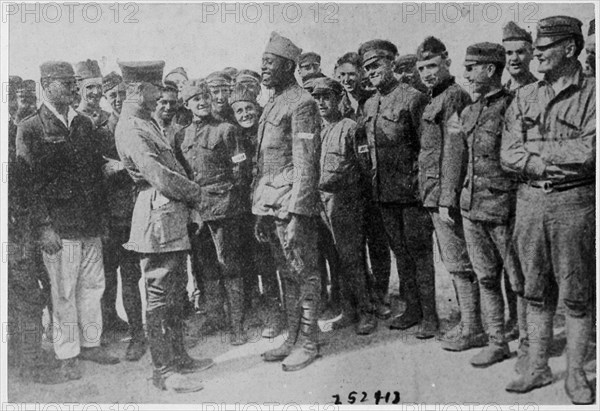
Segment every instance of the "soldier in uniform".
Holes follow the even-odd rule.
[[[307,52],[301,54],[298,58],[298,73],[303,83],[307,80],[307,76],[312,74],[321,73],[321,69],[320,65],[321,61],[321,57],[319,54],[312,52]]]
[[[113,135],[119,118],[123,103],[126,97],[126,89],[125,85],[122,81],[122,77],[117,73],[113,71],[103,78],[102,87],[104,96],[111,107],[110,117],[107,124],[107,128]]]
[[[363,196],[366,200],[365,207],[364,226],[365,238],[368,245],[368,253],[370,264],[370,270],[367,280],[367,287],[369,291],[377,318],[384,320],[391,316],[391,310],[384,300],[387,292],[387,284],[378,285],[375,278],[390,278],[391,257],[380,216],[372,199],[369,181],[362,181],[361,186],[365,191]],[[342,84],[346,91],[340,102],[340,110],[345,118],[349,118],[356,121],[362,116],[364,104],[373,93],[365,90],[362,86],[363,73],[361,59],[357,52],[348,52],[338,59],[334,70],[337,80]]]
[[[364,227],[362,220],[364,216],[364,191],[360,185],[361,179],[358,163],[354,150],[354,136],[357,123],[350,119],[343,118],[338,106],[345,89],[340,83],[329,78],[315,79],[312,94],[317,102],[323,122],[321,132],[321,152],[319,190],[322,207],[321,215],[331,233],[339,260],[343,315],[342,319],[333,324],[333,328],[337,329],[356,324],[356,334],[367,335],[375,331],[377,324],[367,294],[366,283],[366,269]]]
[[[245,343],[247,339],[243,331],[244,305],[242,266],[241,219],[244,209],[242,183],[249,183],[248,178],[243,178],[240,169],[250,171],[243,165],[247,161],[237,129],[232,124],[221,122],[211,115],[213,105],[212,94],[206,82],[201,80],[192,80],[185,84],[182,93],[182,99],[194,115],[191,125],[177,133],[176,138],[179,154],[183,165],[191,179],[200,186],[202,193],[201,201],[194,205],[195,214],[194,219],[197,224],[208,228],[215,248],[229,308],[229,322],[232,345],[240,345]]]
[[[390,326],[391,329],[407,329],[418,324],[424,319],[430,322],[435,314],[435,299],[431,219],[417,198],[417,159],[419,148],[419,135],[421,115],[427,102],[426,96],[404,83],[400,83],[393,75],[393,63],[397,53],[397,47],[387,40],[373,40],[360,45],[359,52],[366,75],[377,91],[366,103],[356,139],[356,149],[362,169],[369,180],[372,198],[375,204],[375,212],[379,213],[389,246],[396,256],[401,285],[406,301],[406,310],[394,319]],[[386,278],[376,278],[377,284],[383,295],[387,290],[390,276]]]
[[[220,122],[226,122],[235,125],[237,124],[231,108],[228,101],[231,92],[232,78],[226,73],[222,71],[217,72],[213,72],[206,77],[206,81],[211,92],[213,104],[212,111],[212,116]]]
[[[172,82],[176,84],[178,89],[179,94],[182,90],[184,85],[188,80],[188,76],[186,70],[182,67],[177,67],[169,72],[164,78],[164,82]],[[174,120],[176,124],[184,127],[190,124],[192,117],[192,113],[187,109],[185,107],[180,98],[179,103],[176,114]]]
[[[102,175],[103,157],[98,149],[95,127],[90,119],[74,111],[70,105],[76,90],[75,74],[71,65],[65,62],[46,62],[41,65],[41,83],[46,100],[36,113],[18,125],[16,144],[18,158],[26,162],[31,169],[32,191],[35,215],[39,216],[39,223],[35,228],[38,232],[44,262],[50,278],[53,309],[53,320],[55,332],[54,347],[57,358],[61,361],[61,372],[67,379],[80,379],[81,375],[78,359],[93,361],[103,364],[116,364],[120,359],[108,355],[100,345],[102,326],[101,298],[104,291],[104,274],[101,237],[105,231],[104,186]]]
[[[184,374],[214,366],[212,359],[196,360],[187,354],[184,343],[183,317],[186,295],[185,290],[187,281],[186,266],[187,252],[190,246],[187,230],[189,208],[200,203],[202,196],[200,187],[186,177],[185,170],[177,160],[172,147],[161,132],[152,115],[160,95],[164,61],[152,62],[119,62],[124,81],[127,85],[127,95],[115,133],[117,149],[122,162],[138,187],[138,194],[133,213],[129,242],[141,256],[140,264],[146,283],[147,302],[146,311],[146,323],[153,366],[153,384],[158,388],[179,393],[197,391],[203,388],[199,380]]]
[[[584,46],[580,20],[566,16],[551,16],[538,21],[534,55],[539,61],[538,70],[545,75],[542,80],[519,89],[507,111],[501,147],[501,159],[503,168],[526,178],[526,182],[518,185],[515,230],[516,248],[525,278],[524,295],[528,304],[527,319],[530,324],[528,369],[506,387],[506,391],[524,393],[552,383],[553,377],[548,364],[549,343],[552,335],[553,318],[558,302],[564,303],[566,316],[567,356],[566,391],[574,404],[590,404],[594,402],[594,391],[587,380],[583,367],[592,329],[592,310],[595,310],[595,216],[596,92],[594,79],[585,76],[578,58]]]
[[[449,67],[451,63],[445,45],[436,37],[427,37],[418,47],[416,57],[416,66],[422,82],[429,90],[430,100],[423,113],[421,124],[421,134],[419,158],[419,188],[422,202],[429,212],[434,227],[442,261],[451,276],[457,296],[461,313],[461,321],[456,328],[449,331],[441,340],[442,347],[447,350],[460,351],[481,343],[472,337],[477,333],[482,334],[481,325],[479,318],[479,295],[477,279],[469,260],[459,208],[459,199],[464,163],[460,149],[462,142],[458,133],[451,134],[447,127],[449,119],[454,115],[458,116],[471,101],[467,92],[455,82],[455,78],[450,74]],[[437,318],[433,315],[432,322],[418,337],[431,337],[437,328]],[[485,335],[480,335],[479,340],[484,339]]]
[[[37,104],[36,85],[34,80],[29,79],[23,81],[16,90],[16,97],[18,109],[15,115],[15,120],[18,124],[18,122],[34,113],[37,109]]]
[[[97,60],[88,60],[76,63],[75,66],[75,75],[77,80],[81,99],[77,111],[85,115],[92,120],[96,128],[105,127],[111,114],[101,109],[100,102],[103,94],[102,85],[103,78]]]
[[[301,50],[288,39],[273,32],[262,58],[262,72],[263,84],[274,91],[273,97],[265,107],[259,123],[257,159],[252,212],[258,216],[255,231],[258,240],[264,242],[271,241],[273,254],[280,267],[287,267],[281,271],[287,319],[288,335],[282,346],[263,353],[264,361],[283,361],[283,371],[293,371],[304,368],[316,359],[319,351],[317,343],[318,330],[317,319],[321,288],[317,260],[317,233],[314,228],[314,221],[318,214],[319,205],[318,190],[319,156],[318,147],[320,118],[316,104],[310,95],[297,84],[294,75],[296,63]]]
[[[470,259],[479,281],[484,324],[489,343],[469,361],[476,367],[486,367],[510,357],[508,341],[504,334],[504,299],[502,291],[503,271],[510,272],[514,270],[515,258],[511,246],[516,196],[515,184],[510,175],[502,170],[500,163],[500,146],[504,115],[512,99],[512,93],[502,87],[501,79],[505,64],[505,50],[500,44],[488,43],[478,43],[467,47],[464,76],[478,97],[477,101],[464,109],[460,117],[460,126],[457,117],[453,117],[448,125],[449,129],[460,129],[468,159],[466,176],[460,199],[465,238],[467,242]]]
[[[421,80],[416,65],[418,60],[416,54],[409,54],[400,56],[395,60],[394,71],[399,81],[406,83],[424,94],[428,93],[428,89]]]
[[[251,89],[256,96],[256,102],[261,94],[261,79],[260,74],[252,70],[246,69],[241,69],[235,79],[235,85],[242,84],[247,87]],[[234,104],[230,100],[230,105]]]
[[[176,84],[167,80],[165,81],[161,90],[161,97],[158,101],[156,109],[153,114],[154,119],[167,139],[175,149],[175,136],[183,127],[177,124],[173,119],[177,113],[178,103],[178,89]]]
[[[533,57],[532,37],[530,33],[520,27],[511,20],[503,27],[502,44],[506,51],[506,68],[510,77],[504,86],[508,91],[513,91],[523,86],[537,81],[537,78],[530,72],[530,63]],[[509,307],[512,311],[515,307]]]
[[[595,19],[590,21],[587,36],[585,43],[586,59],[585,70],[587,75],[591,77],[595,77],[596,71],[596,51],[595,28]]]
[[[120,160],[115,141],[115,131],[120,115],[123,103],[125,99],[126,87],[122,81],[122,77],[115,72],[111,72],[102,79],[103,92],[112,109],[107,122],[97,131],[101,138],[101,151],[106,162],[103,167],[103,171],[107,189],[106,199],[108,206],[108,234],[103,243],[104,251],[104,263],[107,288],[111,288],[110,298],[106,290],[103,299],[108,301],[104,312],[108,311],[115,306],[117,289],[117,269],[121,276],[122,298],[124,308],[128,322],[126,326],[129,331],[131,339],[126,350],[125,359],[129,361],[138,361],[146,352],[147,344],[142,321],[142,307],[139,282],[142,276],[139,255],[134,251],[123,246],[128,242],[134,205],[137,193],[135,184]],[[118,317],[115,311],[111,318]],[[112,325],[114,330],[115,325],[113,321]]]

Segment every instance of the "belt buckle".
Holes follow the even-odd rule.
[[[547,194],[553,192],[554,190],[554,189],[551,182],[547,181],[544,181],[542,184],[541,188],[543,192]]]

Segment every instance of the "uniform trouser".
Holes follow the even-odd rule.
[[[174,361],[176,354],[175,340],[174,335],[180,331],[178,327],[182,327],[182,322],[177,320],[182,319],[187,301],[186,291],[187,277],[187,251],[174,251],[174,252],[142,254],[140,261],[141,268],[145,279],[147,300],[146,314],[148,325],[148,334],[153,364],[155,368],[167,367]]]
[[[139,254],[134,251],[125,249],[122,245],[128,242],[130,230],[128,226],[111,225],[108,239],[103,242],[103,246],[105,281],[105,290],[102,299],[103,320],[110,320],[112,316],[116,316],[117,277],[117,269],[120,269],[122,284],[122,293],[123,305],[128,319],[131,335],[138,335],[143,332],[141,298],[139,288],[139,281],[141,277],[141,271],[139,261]]]
[[[203,224],[208,228],[216,254],[220,275],[226,278],[237,278],[241,277],[241,264],[244,244],[242,242],[242,230],[241,226],[243,222],[240,217],[231,217],[223,219],[206,221]]]
[[[596,284],[595,231],[595,186],[591,185],[569,189],[564,191],[545,193],[540,189],[521,184],[518,191],[514,239],[516,243],[516,249],[524,277],[524,296],[530,305],[547,307],[554,310],[558,301],[564,301],[567,316],[582,317],[595,304],[594,297]]]
[[[346,302],[359,313],[371,311],[371,305],[367,295],[366,282],[367,273],[365,255],[365,240],[363,220],[364,216],[364,200],[358,195],[349,192],[333,193],[320,192],[323,209],[321,216],[331,232],[339,260],[340,272],[340,280],[342,295]]]
[[[14,227],[9,224],[9,241],[7,245],[6,254],[8,261],[7,271],[8,275],[8,287],[7,294],[8,298],[7,311],[8,318],[7,329],[9,341],[9,358],[17,364],[26,366],[35,365],[41,347],[42,325],[42,311],[48,300],[45,295],[45,291],[40,288],[39,278],[43,276],[39,271],[45,269],[35,262],[35,258],[39,251],[27,233],[21,233],[17,231],[26,227]]]
[[[286,231],[290,220],[274,218],[274,222],[276,238],[271,238],[272,251],[277,265],[287,267],[281,271],[284,296],[284,303],[286,307],[289,337],[294,341],[299,331],[303,307],[309,306],[313,312],[318,308],[320,301],[321,281],[317,263],[318,254],[317,245],[317,234],[315,227],[314,217],[299,216],[299,225],[296,233],[297,237],[295,246],[290,247],[286,240]],[[313,326],[317,325],[317,317],[313,316],[309,319],[314,322]]]
[[[388,290],[391,271],[391,259],[390,250],[386,236],[383,221],[379,210],[377,204],[368,199],[365,204],[364,227],[369,259],[371,267],[371,271],[367,277],[367,285],[370,295],[374,302],[379,303],[383,303]]]
[[[101,300],[105,287],[102,245],[100,238],[96,237],[89,238],[67,239],[61,240],[62,248],[57,254],[43,254],[44,262],[50,278],[53,307],[53,344],[57,358],[61,360],[72,358],[79,355],[80,347],[99,347],[102,330],[102,323]]]
[[[427,310],[426,315],[435,316],[435,279],[433,263],[433,250],[432,235],[433,229],[429,215],[423,207],[388,204],[379,204],[379,208],[389,246],[392,250],[397,260],[397,268],[401,286],[405,289],[406,302],[408,308],[422,309]]]
[[[514,269],[515,257],[512,253],[511,240],[514,223],[514,219],[505,224],[472,220],[463,216],[464,232],[469,256],[480,286],[481,305],[483,313],[483,320],[486,331],[491,340],[499,344],[504,342],[503,332],[504,320],[504,301],[502,291],[502,285],[503,267],[508,272]]]
[[[465,235],[462,218],[459,211],[455,209],[450,209],[451,216],[454,220],[454,224],[449,224],[441,220],[439,212],[437,208],[428,208],[429,213],[435,230],[441,259],[446,269],[450,274],[471,276],[473,273],[473,269],[467,249],[467,244],[465,240]]]
[[[323,300],[327,298],[327,287],[330,277],[331,291],[331,301],[334,305],[339,303],[341,295],[340,282],[341,269],[339,256],[336,247],[334,239],[330,230],[326,223],[320,220],[315,221],[317,228],[319,257],[318,263],[322,287],[321,292]],[[329,276],[327,268],[329,266]]]

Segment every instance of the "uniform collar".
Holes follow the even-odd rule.
[[[501,87],[501,88],[489,94],[484,95],[486,96],[481,96],[479,100],[482,103],[487,105],[488,104],[510,93],[503,87]]]
[[[558,94],[569,88],[574,87],[581,89],[583,86],[584,77],[583,73],[583,69],[581,63],[577,61],[572,72],[560,78],[561,86],[557,94]],[[544,79],[540,80],[540,86],[547,86],[553,88],[551,83],[550,83],[545,76]]]
[[[60,121],[68,128],[69,128],[72,123],[73,119],[77,116],[77,112],[70,106],[69,106],[67,114],[67,118],[65,122],[65,119],[56,109],[50,102],[44,101],[43,103],[54,116]]]
[[[443,92],[449,87],[453,84],[455,83],[455,76],[451,76],[446,79],[432,88],[430,92],[431,97],[435,97]]]
[[[146,110],[136,103],[130,103],[124,102],[121,111],[121,115],[136,117],[145,120],[152,120],[152,116],[150,112]]]
[[[382,95],[386,95],[388,94],[396,88],[400,83],[396,78],[392,78],[390,82],[380,89],[378,89],[378,92]]]

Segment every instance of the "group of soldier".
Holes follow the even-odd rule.
[[[556,304],[563,303],[566,311],[567,357],[566,392],[575,404],[589,404],[596,399],[584,371],[595,311],[595,48],[593,20],[586,40],[579,20],[565,15],[539,20],[536,39],[512,21],[504,27],[502,44],[483,42],[468,46],[462,65],[472,96],[450,74],[451,59],[442,40],[427,36],[413,55],[400,56],[394,43],[374,39],[337,59],[333,79],[321,73],[319,54],[305,53],[287,38],[273,32],[262,57],[261,72],[229,68],[192,80],[181,67],[163,76],[164,61],[119,62],[121,72],[102,76],[97,61],[47,62],[40,66],[44,103],[35,107],[35,83],[12,77],[9,235],[15,250],[9,255],[9,309],[22,377],[38,382],[58,383],[81,378],[80,359],[111,365],[120,362],[103,347],[102,331],[128,328],[131,338],[124,359],[137,362],[150,347],[155,387],[187,393],[203,388],[195,373],[215,365],[211,359],[190,358],[184,345],[184,322],[192,310],[186,289],[188,255],[197,289],[196,307],[214,327],[229,331],[231,345],[245,344],[250,308],[263,310],[263,336],[271,338],[285,330],[283,345],[262,354],[265,361],[281,361],[283,371],[301,370],[319,357],[318,322],[327,307],[342,316],[332,324],[336,330],[354,325],[357,335],[368,335],[393,315],[387,297],[390,275],[390,249],[396,259],[405,311],[391,320],[390,329],[413,329],[420,340],[438,336],[442,348],[451,352],[480,348],[470,361],[474,367],[487,367],[511,357],[508,342],[518,338],[517,377],[505,389],[522,394],[553,382],[548,360]],[[435,300],[433,238],[454,286],[460,310],[460,322],[440,336]],[[51,308],[56,369],[44,362],[40,347],[42,309],[46,304]],[[117,268],[120,272],[127,324],[116,315]],[[147,303],[144,329],[138,283],[143,274]],[[544,79],[538,81],[528,68],[535,55]],[[104,96],[113,112],[103,112],[100,103]],[[586,68],[577,60],[586,47]],[[505,323],[505,294],[510,315]],[[511,80],[501,84],[505,68]]]

